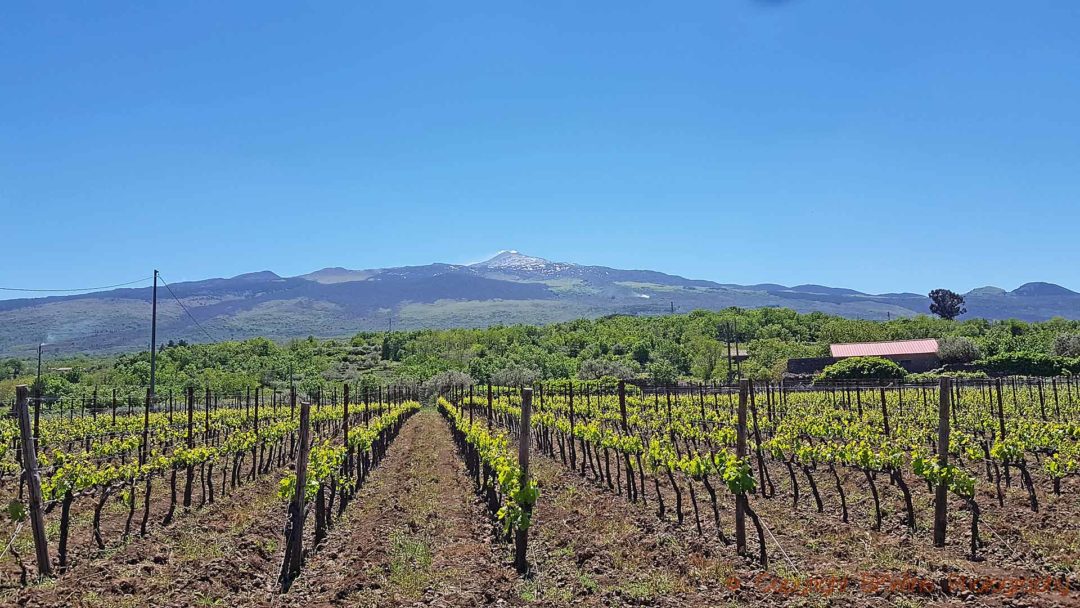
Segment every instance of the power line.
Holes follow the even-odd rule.
[[[190,312],[187,308],[174,293],[168,283],[164,280],[159,271],[158,278],[167,289],[172,297],[173,297],[187,315],[195,324],[208,338],[213,343],[214,339],[211,335],[198,321]]]
[[[110,289],[127,286],[151,280],[154,277],[148,277],[120,284],[95,287],[62,289],[40,289],[26,288],[0,287],[0,291],[29,292],[51,293],[66,292],[94,291]]]

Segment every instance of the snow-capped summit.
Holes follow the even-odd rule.
[[[471,265],[480,268],[520,271],[549,272],[569,267],[571,264],[556,263],[542,258],[526,255],[514,250],[503,250],[490,259]]]

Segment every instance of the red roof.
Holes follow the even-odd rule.
[[[895,341],[860,343],[834,344],[830,346],[831,356],[839,358],[862,356],[887,356],[933,354],[938,353],[938,343],[936,339],[919,339]]]

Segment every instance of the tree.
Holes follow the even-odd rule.
[[[964,306],[965,300],[963,296],[947,289],[935,289],[928,294],[931,300],[930,311],[945,320],[952,320],[968,311]]]
[[[980,358],[981,355],[977,346],[971,339],[964,337],[947,337],[939,340],[938,355],[942,362],[949,363],[969,363]]]
[[[828,366],[815,378],[815,382],[824,382],[848,380],[883,380],[904,378],[906,374],[905,369],[893,361],[877,357],[850,357]]]
[[[449,393],[451,389],[465,388],[473,384],[473,379],[466,373],[453,370],[442,372],[431,377],[422,384],[421,389],[427,395],[445,395]]]
[[[989,374],[998,375],[1042,376],[1047,377],[1060,375],[1062,371],[1062,360],[1043,353],[1021,351],[995,355],[979,361],[978,365]]]
[[[491,380],[494,384],[511,387],[522,387],[531,386],[537,382],[541,376],[540,371],[533,367],[515,364],[500,370],[494,373]]]
[[[624,380],[629,379],[633,377],[633,372],[624,364],[618,361],[614,361],[601,359],[592,359],[581,362],[578,372],[578,378],[584,380],[598,380],[605,377],[612,377]]]
[[[691,341],[690,348],[692,355],[691,369],[695,376],[705,381],[713,379],[721,362],[725,360],[726,353],[725,344],[711,338],[701,336],[695,338]]]
[[[1080,334],[1074,333],[1059,333],[1054,337],[1053,348],[1054,354],[1060,357],[1069,357],[1071,358],[1080,357]]]
[[[0,369],[4,370],[0,373],[5,377],[16,378],[24,372],[24,364],[21,360],[13,358],[9,358],[0,365]]]
[[[657,361],[649,364],[646,370],[651,381],[656,385],[668,385],[672,384],[678,379],[679,373],[677,368],[668,361]]]

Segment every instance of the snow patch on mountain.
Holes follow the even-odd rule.
[[[516,250],[502,250],[495,256],[487,260],[470,265],[474,267],[496,270],[502,270],[524,272],[531,272],[548,274],[571,268],[574,264],[554,262],[538,257],[523,254]]]

